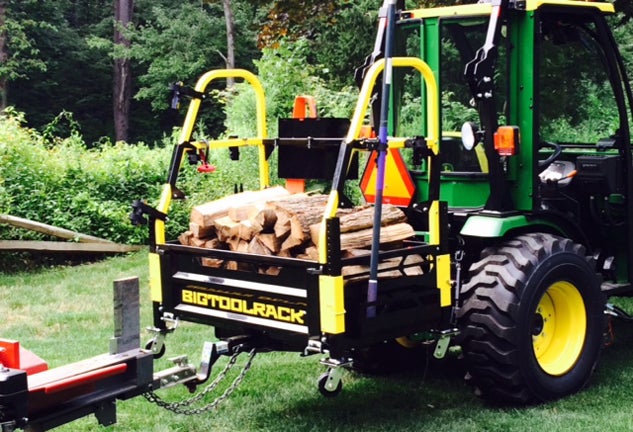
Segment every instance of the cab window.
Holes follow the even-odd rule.
[[[552,142],[562,144],[589,144],[594,145],[604,138],[615,133],[619,124],[618,110],[612,86],[609,79],[605,54],[598,39],[596,27],[590,16],[565,13],[543,13],[540,21],[538,59],[538,107],[539,135],[541,142]]]

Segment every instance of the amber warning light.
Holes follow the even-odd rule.
[[[519,127],[515,126],[500,126],[494,134],[494,147],[500,156],[512,156],[518,153],[520,137]]]

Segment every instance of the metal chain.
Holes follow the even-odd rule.
[[[205,389],[195,396],[185,400],[177,402],[166,402],[157,394],[151,390],[143,395],[148,401],[176,414],[191,415],[198,415],[210,411],[214,409],[229,396],[233,393],[243,380],[246,374],[249,370],[256,353],[256,349],[254,348],[250,351],[246,362],[243,368],[230,386],[219,396],[215,400],[208,404],[198,408],[186,408],[199,401],[206,395],[214,390],[218,385],[226,376],[228,372],[235,364],[240,352],[233,354],[225,367],[212,382]]]
[[[462,282],[461,271],[462,273],[462,262],[464,258],[465,254],[464,250],[461,247],[464,242],[460,236],[460,249],[456,250],[454,255],[455,267],[455,280],[453,286],[454,291],[453,294],[453,307],[451,308],[450,321],[451,325],[456,326],[456,314],[457,310],[460,306],[460,298]]]

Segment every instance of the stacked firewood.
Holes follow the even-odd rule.
[[[327,195],[291,194],[281,186],[254,192],[244,192],[206,203],[193,208],[191,213],[189,230],[181,234],[179,240],[181,244],[205,248],[220,249],[269,256],[291,257],[312,260],[318,260],[318,245],[322,219],[328,199]],[[340,221],[341,247],[344,254],[355,256],[366,253],[372,242],[374,206],[362,206],[351,209],[339,209],[337,215]],[[406,215],[396,206],[384,205],[382,211],[381,245],[402,241],[414,235],[414,230],[406,221]],[[203,264],[207,266],[233,268],[238,265],[234,262],[225,262],[221,260],[205,259]],[[263,272],[274,273],[275,269],[266,268]]]

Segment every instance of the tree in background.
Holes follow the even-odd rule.
[[[81,125],[81,132],[89,142],[103,136],[112,136],[112,65],[110,59],[87,46],[85,38],[88,34],[98,34],[111,36],[112,6],[111,0],[88,0],[80,2],[72,0],[7,0],[7,22],[9,62],[4,66],[2,75],[8,78],[8,103],[25,112],[30,126],[43,128],[50,124],[61,112],[72,112],[76,121]],[[59,121],[54,126],[55,132],[68,137],[70,125]]]
[[[616,11],[622,13],[624,17],[623,21],[629,21],[633,19],[633,3],[629,0],[614,0],[614,4]]]
[[[6,64],[8,59],[7,45],[6,18],[6,0],[1,0],[0,3],[0,65]],[[5,109],[7,106],[7,80],[5,76],[0,76],[0,109]]]
[[[231,5],[231,0],[222,0],[222,2],[224,13],[226,29],[226,48],[227,52],[225,58],[226,68],[231,69],[235,67],[235,21]],[[227,78],[227,88],[234,86],[234,78]],[[211,4],[214,0],[204,0],[206,2]]]
[[[192,85],[199,76],[208,70],[227,67],[228,55],[225,13],[223,3],[213,2],[181,4],[178,8],[156,5],[148,6],[150,2],[141,0],[136,3],[142,7],[149,6],[142,19],[133,33],[130,54],[137,64],[140,70],[137,76],[138,90],[135,95],[135,99],[149,102],[154,113],[164,113],[169,107],[169,83],[180,81]],[[252,26],[256,16],[255,7],[245,2],[231,2],[231,14],[235,17],[234,34],[234,66],[253,70],[253,60],[260,56],[255,44],[255,31]],[[210,96],[204,103],[216,104],[216,109],[210,111],[209,117],[205,119],[208,128],[214,137],[223,132],[224,113],[221,106]],[[213,90],[224,90],[224,83],[213,83]]]
[[[322,82],[336,91],[351,84],[354,70],[372,50],[376,30],[377,12],[383,0],[185,0],[175,3],[171,0],[135,0],[134,27],[122,33],[131,43],[130,48],[113,46],[113,0],[0,0],[0,91],[7,99],[7,103],[26,113],[29,125],[41,129],[47,126],[65,137],[71,125],[63,122],[51,123],[62,112],[71,112],[88,144],[103,137],[115,137],[113,113],[113,65],[116,59],[130,59],[133,96],[130,108],[128,141],[145,140],[151,142],[160,138],[169,129],[160,127],[160,121],[168,107],[170,82],[181,81],[191,84],[206,70],[233,66],[254,69],[253,61],[262,57],[256,43],[274,48],[283,38],[285,45],[300,39],[306,54],[303,61]],[[628,63],[632,64],[633,55],[626,51],[632,40],[631,31],[619,31],[632,21],[633,7],[629,0],[615,0],[616,8],[624,13],[616,31]],[[405,0],[408,8],[473,3],[476,0]],[[222,126],[223,107],[218,104],[211,124],[220,133]],[[6,7],[3,21],[2,6]]]
[[[278,0],[274,1],[264,0],[252,0],[252,2],[260,7],[269,9],[258,36],[258,44],[260,48],[267,47],[276,47],[280,39],[288,37],[295,39],[301,37],[310,37],[318,33],[333,20],[341,1],[337,0]]]
[[[113,105],[113,112],[115,141],[128,141],[129,133],[130,107],[130,103],[132,91],[132,80],[130,59],[125,55],[115,57],[114,62]],[[129,48],[130,42],[128,38],[124,35],[122,30],[128,27],[132,23],[133,5],[133,0],[114,0],[114,44],[124,47]]]
[[[11,82],[22,79],[26,79],[30,73],[46,71],[47,66],[41,52],[31,34],[35,31],[42,29],[51,29],[52,25],[44,20],[39,20],[30,16],[26,9],[34,2],[27,0],[0,0],[0,106],[3,110],[9,102],[9,87]]]
[[[367,56],[372,52],[377,30],[378,16],[378,8],[375,0],[361,0],[354,2],[347,2],[341,7],[337,11],[332,22],[321,30],[313,39],[312,46],[315,62],[323,66],[316,71],[322,78],[336,86],[355,85],[354,76],[355,69],[363,64]]]

